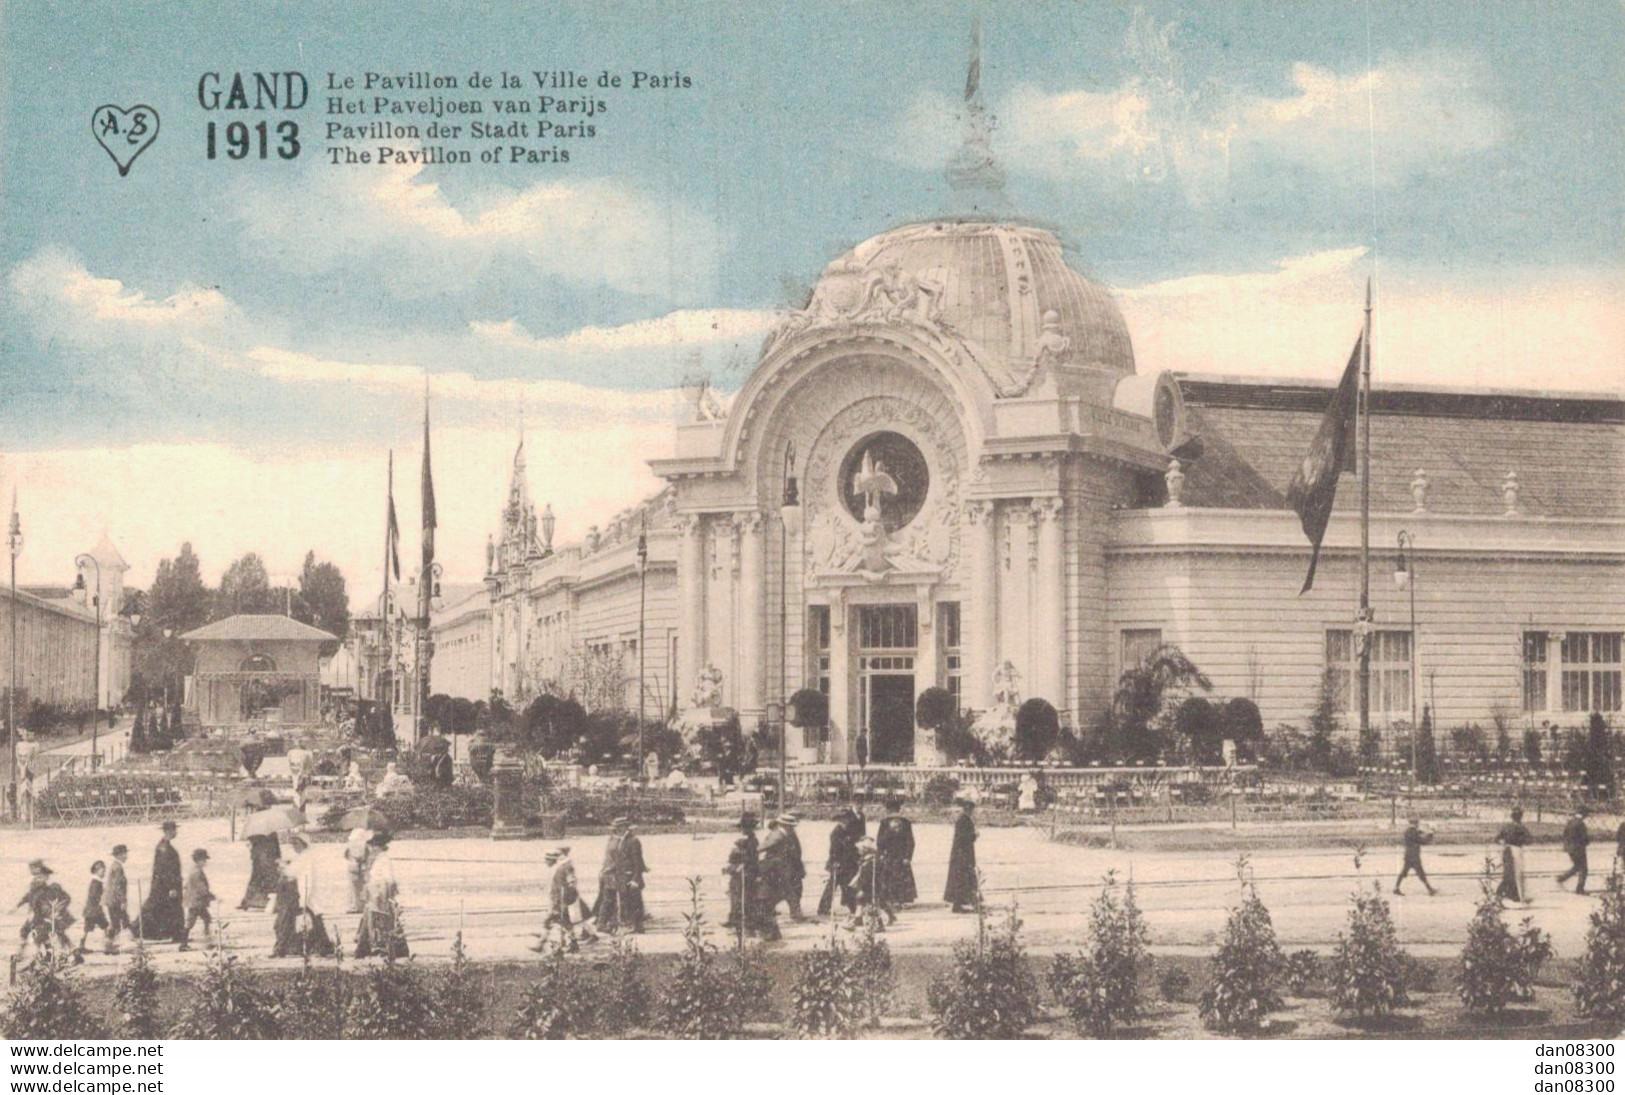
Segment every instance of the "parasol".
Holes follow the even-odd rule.
[[[262,787],[245,788],[236,799],[236,805],[256,809],[266,808],[277,804],[277,800],[273,793]]]
[[[240,837],[245,838],[257,835],[273,835],[305,826],[306,820],[303,814],[292,806],[279,805],[258,811],[248,817],[239,832]]]
[[[392,830],[394,826],[390,818],[375,806],[363,805],[350,810],[343,815],[339,828],[371,830],[375,832]]]

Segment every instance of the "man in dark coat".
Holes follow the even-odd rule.
[[[1571,865],[1569,869],[1558,876],[1556,881],[1560,889],[1570,877],[1577,877],[1575,894],[1585,894],[1588,871],[1587,853],[1589,834],[1585,820],[1586,810],[1581,806],[1575,810],[1566,824],[1562,836],[1563,849],[1570,859]]]
[[[612,932],[616,930],[621,920],[621,906],[624,883],[622,861],[622,845],[628,818],[620,817],[613,821],[603,854],[598,881],[598,894],[595,907],[594,918],[599,931]]]
[[[155,848],[149,892],[142,906],[137,927],[141,938],[150,940],[185,941],[185,923],[182,899],[183,882],[180,857],[172,842],[177,832],[176,822],[166,821],[161,824],[162,835]]]
[[[861,820],[849,805],[841,810],[831,831],[826,866],[827,878],[817,909],[817,916],[824,917],[832,911],[835,894],[839,891],[841,902],[849,912],[855,910],[855,899],[851,886],[851,881],[858,867],[859,859],[856,844],[861,834],[859,828]]]
[[[978,836],[972,814],[975,805],[968,799],[958,799],[959,812],[954,822],[954,830],[948,866],[948,875],[943,900],[950,904],[954,913],[966,913],[974,911],[979,899],[979,889],[974,845]]]
[[[780,901],[786,903],[793,919],[798,922],[804,919],[801,907],[805,870],[800,843],[796,834],[797,816],[791,813],[785,813],[769,822],[769,831],[761,845],[763,882],[770,903],[775,912]]]
[[[901,814],[902,800],[894,795],[886,801],[887,814],[878,825],[876,840],[878,859],[878,884],[881,896],[887,906],[894,908],[912,903],[919,897],[911,863],[915,845],[911,821]]]
[[[29,862],[30,886],[16,907],[27,907],[29,912],[19,931],[19,957],[30,942],[38,952],[54,942],[64,955],[72,953],[73,948],[65,931],[75,922],[70,910],[71,899],[66,890],[52,878],[53,871],[41,860],[37,859]]]
[[[648,870],[642,851],[641,841],[632,825],[628,820],[620,846],[620,855],[622,875],[622,888],[620,892],[620,910],[621,924],[634,933],[641,933],[644,929],[645,906],[643,901],[644,877]]]
[[[1423,845],[1433,840],[1433,834],[1422,832],[1419,818],[1414,817],[1409,819],[1407,828],[1402,836],[1404,851],[1402,869],[1394,885],[1393,894],[1403,896],[1400,886],[1408,875],[1414,872],[1421,881],[1430,896],[1436,895],[1437,891],[1430,883],[1422,864],[1421,849]]]
[[[728,887],[730,907],[729,915],[723,926],[736,931],[743,925],[745,931],[771,939],[777,939],[779,935],[771,907],[767,904],[761,881],[758,840],[755,834],[758,820],[747,814],[739,821],[741,834],[732,847],[724,872],[729,878]]]
[[[122,931],[129,930],[133,936],[134,932],[128,909],[128,884],[125,864],[128,856],[128,847],[121,843],[112,847],[104,891],[104,903],[108,916],[107,953],[117,953],[117,938]]]

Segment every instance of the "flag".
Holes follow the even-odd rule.
[[[1311,590],[1322,541],[1332,510],[1340,474],[1351,461],[1351,437],[1357,406],[1364,337],[1363,331],[1356,343],[1341,380],[1325,412],[1309,449],[1287,490],[1287,501],[1299,516],[1302,527],[1312,546],[1310,565],[1300,595]]]
[[[971,54],[971,59],[968,70],[964,96],[965,101],[969,102],[975,97],[979,89],[980,71],[980,24],[978,18],[973,24],[971,41],[972,45]]]
[[[424,425],[424,443],[421,482],[422,536],[422,564],[427,569],[434,559],[434,532],[437,526],[436,507],[431,466],[429,427],[429,416],[426,390]]]
[[[398,550],[400,531],[393,496],[393,454],[391,449],[389,456],[387,523],[387,550],[386,567],[392,567],[395,579],[399,581],[401,570]]]

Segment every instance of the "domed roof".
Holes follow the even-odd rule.
[[[1015,224],[943,221],[913,225],[886,232],[861,244],[827,270],[814,297],[841,289],[833,283],[849,279],[854,266],[867,271],[891,271],[903,280],[930,289],[940,307],[940,319],[958,335],[976,344],[986,361],[1005,368],[1034,360],[1047,340],[1058,364],[1096,368],[1120,375],[1133,375],[1135,366],[1129,331],[1120,311],[1106,289],[1066,266],[1059,238],[1047,230]]]

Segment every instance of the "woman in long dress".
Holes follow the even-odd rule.
[[[333,953],[334,945],[326,929],[323,915],[324,905],[320,886],[317,861],[304,838],[296,833],[291,839],[295,857],[287,869],[294,882],[298,905],[296,928],[300,952],[315,957],[326,957]]]
[[[262,910],[266,908],[280,881],[281,848],[278,837],[273,833],[251,835],[247,839],[249,844],[251,873],[242,899],[238,906],[240,910]]]
[[[161,827],[162,836],[155,848],[149,891],[143,903],[137,929],[142,939],[160,941],[184,941],[185,933],[182,899],[182,877],[180,855],[171,843],[178,829],[174,821],[164,821]]]
[[[1497,891],[1498,897],[1521,902],[1530,901],[1527,888],[1524,867],[1524,849],[1531,839],[1530,831],[1522,824],[1523,812],[1521,807],[1514,807],[1510,816],[1510,821],[1501,828],[1495,840],[1503,845],[1502,862],[1502,879]]]
[[[972,912],[978,903],[979,889],[975,854],[976,828],[972,817],[973,803],[967,799],[959,799],[958,803],[960,811],[954,822],[954,832],[949,861],[947,882],[943,900],[950,904],[954,913]]]
[[[272,958],[296,956],[301,953],[299,927],[300,899],[297,881],[288,869],[290,864],[279,864],[278,881],[273,900],[273,924],[274,942],[272,952]]]
[[[374,857],[368,870],[365,907],[358,931],[354,957],[358,959],[376,955],[404,958],[410,955],[399,912],[398,899],[399,892],[389,851],[390,834],[386,832],[374,833],[371,844],[374,849]]]

